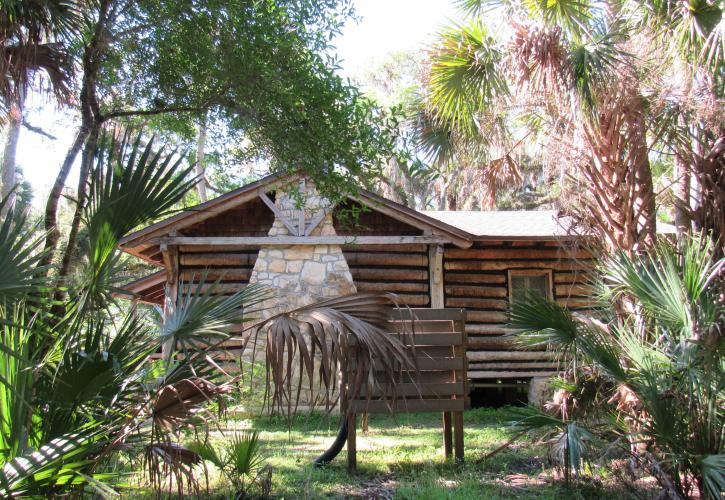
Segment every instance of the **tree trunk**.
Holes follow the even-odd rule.
[[[46,266],[52,262],[53,254],[60,238],[60,233],[57,227],[57,213],[61,195],[71,168],[88,134],[89,129],[82,124],[78,131],[74,140],[65,157],[53,186],[49,194],[46,204],[44,221],[46,233],[44,249],[46,252],[39,262],[39,267]]]
[[[84,50],[82,61],[83,65],[83,76],[80,97],[81,123],[75,139],[68,151],[48,198],[45,211],[45,221],[46,236],[44,249],[45,253],[38,263],[39,267],[46,266],[51,263],[60,237],[60,233],[57,227],[57,214],[60,197],[70,171],[81,148],[86,141],[95,125],[101,124],[101,117],[96,92],[96,83],[102,57],[104,52],[106,31],[109,20],[108,15],[110,4],[110,0],[100,0],[98,18],[92,38]],[[66,253],[74,251],[74,248],[67,248]],[[72,227],[71,233],[75,232]],[[78,193],[85,189],[84,184],[82,190]]]
[[[690,210],[690,176],[691,178],[690,168],[682,158],[675,156],[675,173],[674,196],[675,200],[674,213],[674,218],[678,236],[681,236],[690,232],[692,224]]]
[[[17,100],[11,104],[7,129],[7,135],[3,152],[2,167],[2,175],[1,180],[2,188],[0,192],[0,197],[4,199],[8,198],[8,202],[5,207],[3,215],[15,202],[16,195],[13,190],[17,184],[16,167],[16,151],[23,119],[24,99],[22,93]]]
[[[200,122],[198,130],[196,154],[195,173],[199,178],[196,187],[201,202],[206,202],[208,198],[207,193],[204,162],[207,127],[207,118],[205,113]]]
[[[638,166],[638,177],[637,182],[639,189],[638,203],[641,207],[641,214],[636,224],[640,225],[638,233],[638,249],[643,243],[645,248],[651,248],[654,244],[656,240],[656,197],[652,175],[651,166],[646,152],[647,148],[644,134],[642,134],[642,143],[640,146],[644,149],[643,159]]]
[[[82,157],[76,200],[76,205],[66,248],[59,271],[59,276],[64,277],[69,275],[71,262],[74,255],[83,211],[85,207],[87,194],[87,184],[94,160],[100,128],[100,123],[94,123],[84,146]],[[59,291],[56,295],[56,299],[60,301],[63,297],[63,293]]]
[[[448,210],[455,211],[457,210],[457,194],[454,190],[450,190],[447,194],[447,200]]]

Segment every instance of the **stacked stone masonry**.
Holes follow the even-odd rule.
[[[287,247],[261,246],[249,283],[269,286],[274,296],[265,302],[263,313],[266,317],[329,298],[355,293],[356,289],[347,262],[339,245],[292,245]],[[287,221],[300,221],[300,210],[304,210],[304,220],[311,221],[320,210],[328,211],[319,225],[312,230],[310,236],[331,236],[336,234],[328,203],[313,192],[307,192],[305,198],[303,208],[297,208],[294,198],[283,193],[278,193],[276,204]],[[276,217],[268,236],[282,236],[291,235],[287,225]]]

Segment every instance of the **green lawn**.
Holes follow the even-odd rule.
[[[233,433],[235,429],[254,428],[261,432],[266,461],[273,469],[272,493],[275,498],[397,498],[403,499],[502,498],[558,499],[563,498],[628,498],[626,491],[616,486],[607,470],[608,464],[593,467],[591,474],[595,478],[568,490],[562,482],[554,479],[555,472],[548,460],[547,447],[524,438],[482,463],[478,459],[507,441],[511,436],[504,423],[504,410],[478,409],[465,412],[465,440],[466,462],[462,467],[445,461],[442,448],[441,417],[437,414],[403,414],[395,417],[371,415],[368,434],[358,431],[358,472],[352,476],[347,473],[345,450],[326,468],[313,468],[311,464],[314,458],[331,444],[337,431],[337,418],[316,414],[298,416],[290,432],[284,419],[265,417],[248,420],[230,420],[223,428],[224,433]],[[232,490],[210,469],[210,497],[225,498]],[[212,439],[224,439],[220,433],[215,432]],[[133,496],[140,494],[136,489]]]

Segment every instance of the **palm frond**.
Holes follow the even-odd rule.
[[[643,258],[631,257],[621,252],[603,262],[601,267],[604,278],[615,299],[626,295],[634,298],[643,306],[643,313],[665,324],[674,332],[688,331],[701,319],[694,305],[701,301],[702,295],[725,264],[723,260],[716,262],[712,262],[713,246],[704,242],[702,238],[694,237],[681,242],[681,251],[666,241],[661,241],[657,246],[653,255]]]
[[[587,0],[522,0],[528,9],[530,16],[539,20],[549,27],[560,26],[564,27],[570,35],[575,38],[585,36],[594,17],[594,3]]]
[[[117,282],[115,269],[119,258],[117,248],[120,238],[141,224],[148,223],[171,213],[187,192],[193,188],[198,179],[190,176],[194,165],[183,166],[184,157],[175,157],[174,151],[166,155],[163,149],[154,150],[153,138],[142,148],[141,143],[143,136],[140,132],[132,143],[128,132],[119,142],[114,138],[103,137],[96,155],[96,162],[90,177],[88,203],[85,209],[86,226],[88,231],[88,265],[82,274],[81,287],[84,295],[91,298],[101,295],[111,296]]]
[[[26,218],[13,207],[9,207],[10,197],[0,199],[0,213],[4,213],[5,217],[0,226],[0,300],[19,300],[31,294],[36,294],[45,281],[38,279],[36,265],[43,255],[42,247],[43,237],[35,234],[34,227],[28,225]]]
[[[395,394],[394,387],[389,387],[403,371],[416,371],[411,349],[407,348],[411,344],[409,335],[391,336],[388,323],[396,303],[394,295],[384,294],[359,293],[323,301],[274,316],[254,326],[249,335],[254,339],[251,344],[254,353],[260,343],[265,345],[268,386],[266,398],[270,407],[289,417],[297,411],[303,382],[307,379],[310,396],[316,394],[316,385],[320,387],[322,403],[327,410],[333,408],[335,395],[340,384],[340,371],[343,371],[343,389],[349,399],[359,398],[364,385],[380,390],[382,394]],[[354,366],[356,377],[352,380],[347,379],[347,371]]]
[[[623,38],[621,33],[607,29],[602,23],[597,23],[593,29],[591,35],[584,40],[575,42],[569,47],[568,66],[570,68],[573,87],[578,91],[579,98],[584,105],[590,108],[594,108],[597,102],[595,93],[599,84],[608,81],[616,75],[617,66],[625,61],[630,56],[619,48],[618,44]]]
[[[508,95],[508,87],[501,67],[502,53],[496,42],[488,33],[484,26],[477,21],[464,26],[456,26],[448,29],[441,34],[439,46],[432,57],[430,80],[430,105],[436,119],[448,123],[462,134],[475,133],[475,115],[480,111],[487,108],[495,99]]]
[[[217,469],[222,469],[225,465],[224,461],[220,456],[215,447],[208,439],[204,441],[193,441],[185,445],[187,449],[199,456],[201,460],[212,463]]]
[[[190,176],[194,165],[183,166],[184,156],[176,156],[175,151],[167,152],[162,148],[155,150],[153,137],[142,147],[143,134],[139,132],[134,141],[127,132],[119,142],[114,136],[103,138],[101,142],[102,146],[96,154],[97,162],[90,177],[89,200],[86,210],[86,216],[90,240],[95,243],[91,253],[94,259],[102,258],[107,251],[106,247],[109,241],[116,244],[120,238],[138,226],[168,215],[173,211],[174,207],[199,180]]]
[[[414,110],[415,141],[417,148],[426,160],[438,165],[444,165],[453,159],[455,152],[454,140],[453,136],[455,132],[443,122],[435,119],[427,109],[422,104]]]
[[[161,387],[152,403],[152,417],[155,425],[168,430],[178,429],[194,415],[201,411],[206,404],[216,401],[221,402],[220,397],[233,391],[233,385],[228,383],[219,385],[199,377],[194,377],[181,380]]]
[[[720,454],[716,455],[709,455],[702,458],[700,462],[700,466],[703,480],[705,484],[705,488],[711,500],[715,500],[721,498],[723,490],[725,492],[725,454]]]
[[[250,285],[230,296],[218,295],[216,287],[220,281],[206,285],[206,273],[202,273],[198,281],[188,283],[180,282],[177,288],[179,296],[174,300],[169,296],[163,315],[158,322],[158,329],[160,341],[182,351],[187,355],[190,350],[200,349],[219,340],[229,337],[231,330],[245,321],[253,320],[252,310],[268,296],[269,290],[262,286]]]
[[[241,476],[253,477],[259,469],[263,463],[263,458],[261,454],[261,443],[258,431],[247,431],[235,433],[232,437],[226,448],[228,462],[230,467],[236,475]]]
[[[561,349],[568,349],[573,347],[577,341],[579,334],[579,328],[570,311],[564,307],[544,297],[534,294],[530,294],[523,300],[513,303],[510,308],[509,316],[510,324],[519,331],[516,335],[517,340],[522,346],[529,347],[555,346]]]
[[[35,319],[27,304],[20,302],[0,306],[0,379],[0,462],[4,462],[24,452],[26,448],[33,446],[35,443],[31,441],[29,428],[33,415],[37,410],[32,406],[35,389],[33,350],[38,332],[35,328]]]
[[[102,439],[103,433],[100,429],[83,433],[76,433],[57,438],[43,445],[36,451],[27,455],[17,457],[6,463],[0,471],[0,493],[5,498],[12,498],[23,496],[43,495],[53,491],[57,487],[64,487],[75,484],[82,484],[87,482],[86,475],[81,473],[87,469],[92,462],[93,455],[98,452],[100,447],[104,443]]]
[[[71,38],[80,33],[83,21],[82,2],[70,0],[40,0],[30,2],[13,0],[3,3],[0,19],[0,36],[4,42],[0,55],[0,94],[5,102],[17,102],[18,96],[25,95],[33,74],[43,71],[48,77],[56,96],[62,101],[67,101],[71,96],[71,87],[74,73],[71,52],[68,48]]]

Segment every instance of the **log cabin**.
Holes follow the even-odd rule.
[[[576,311],[592,307],[587,279],[595,259],[554,211],[416,211],[361,189],[333,206],[317,194],[310,182],[299,176],[273,174],[123,237],[122,250],[162,269],[125,287],[139,302],[162,304],[166,293],[176,297],[178,286],[187,287],[205,273],[209,280],[221,280],[215,292],[232,293],[251,283],[264,284],[274,291],[268,311],[288,309],[333,296],[355,292],[391,292],[397,294],[400,304],[418,308],[465,308],[466,315],[468,375],[471,388],[539,380],[555,374],[558,366],[551,352],[516,350],[507,334],[507,306],[530,291],[541,293]],[[349,213],[359,214],[351,224]],[[299,192],[304,194],[304,204],[299,203]]]

